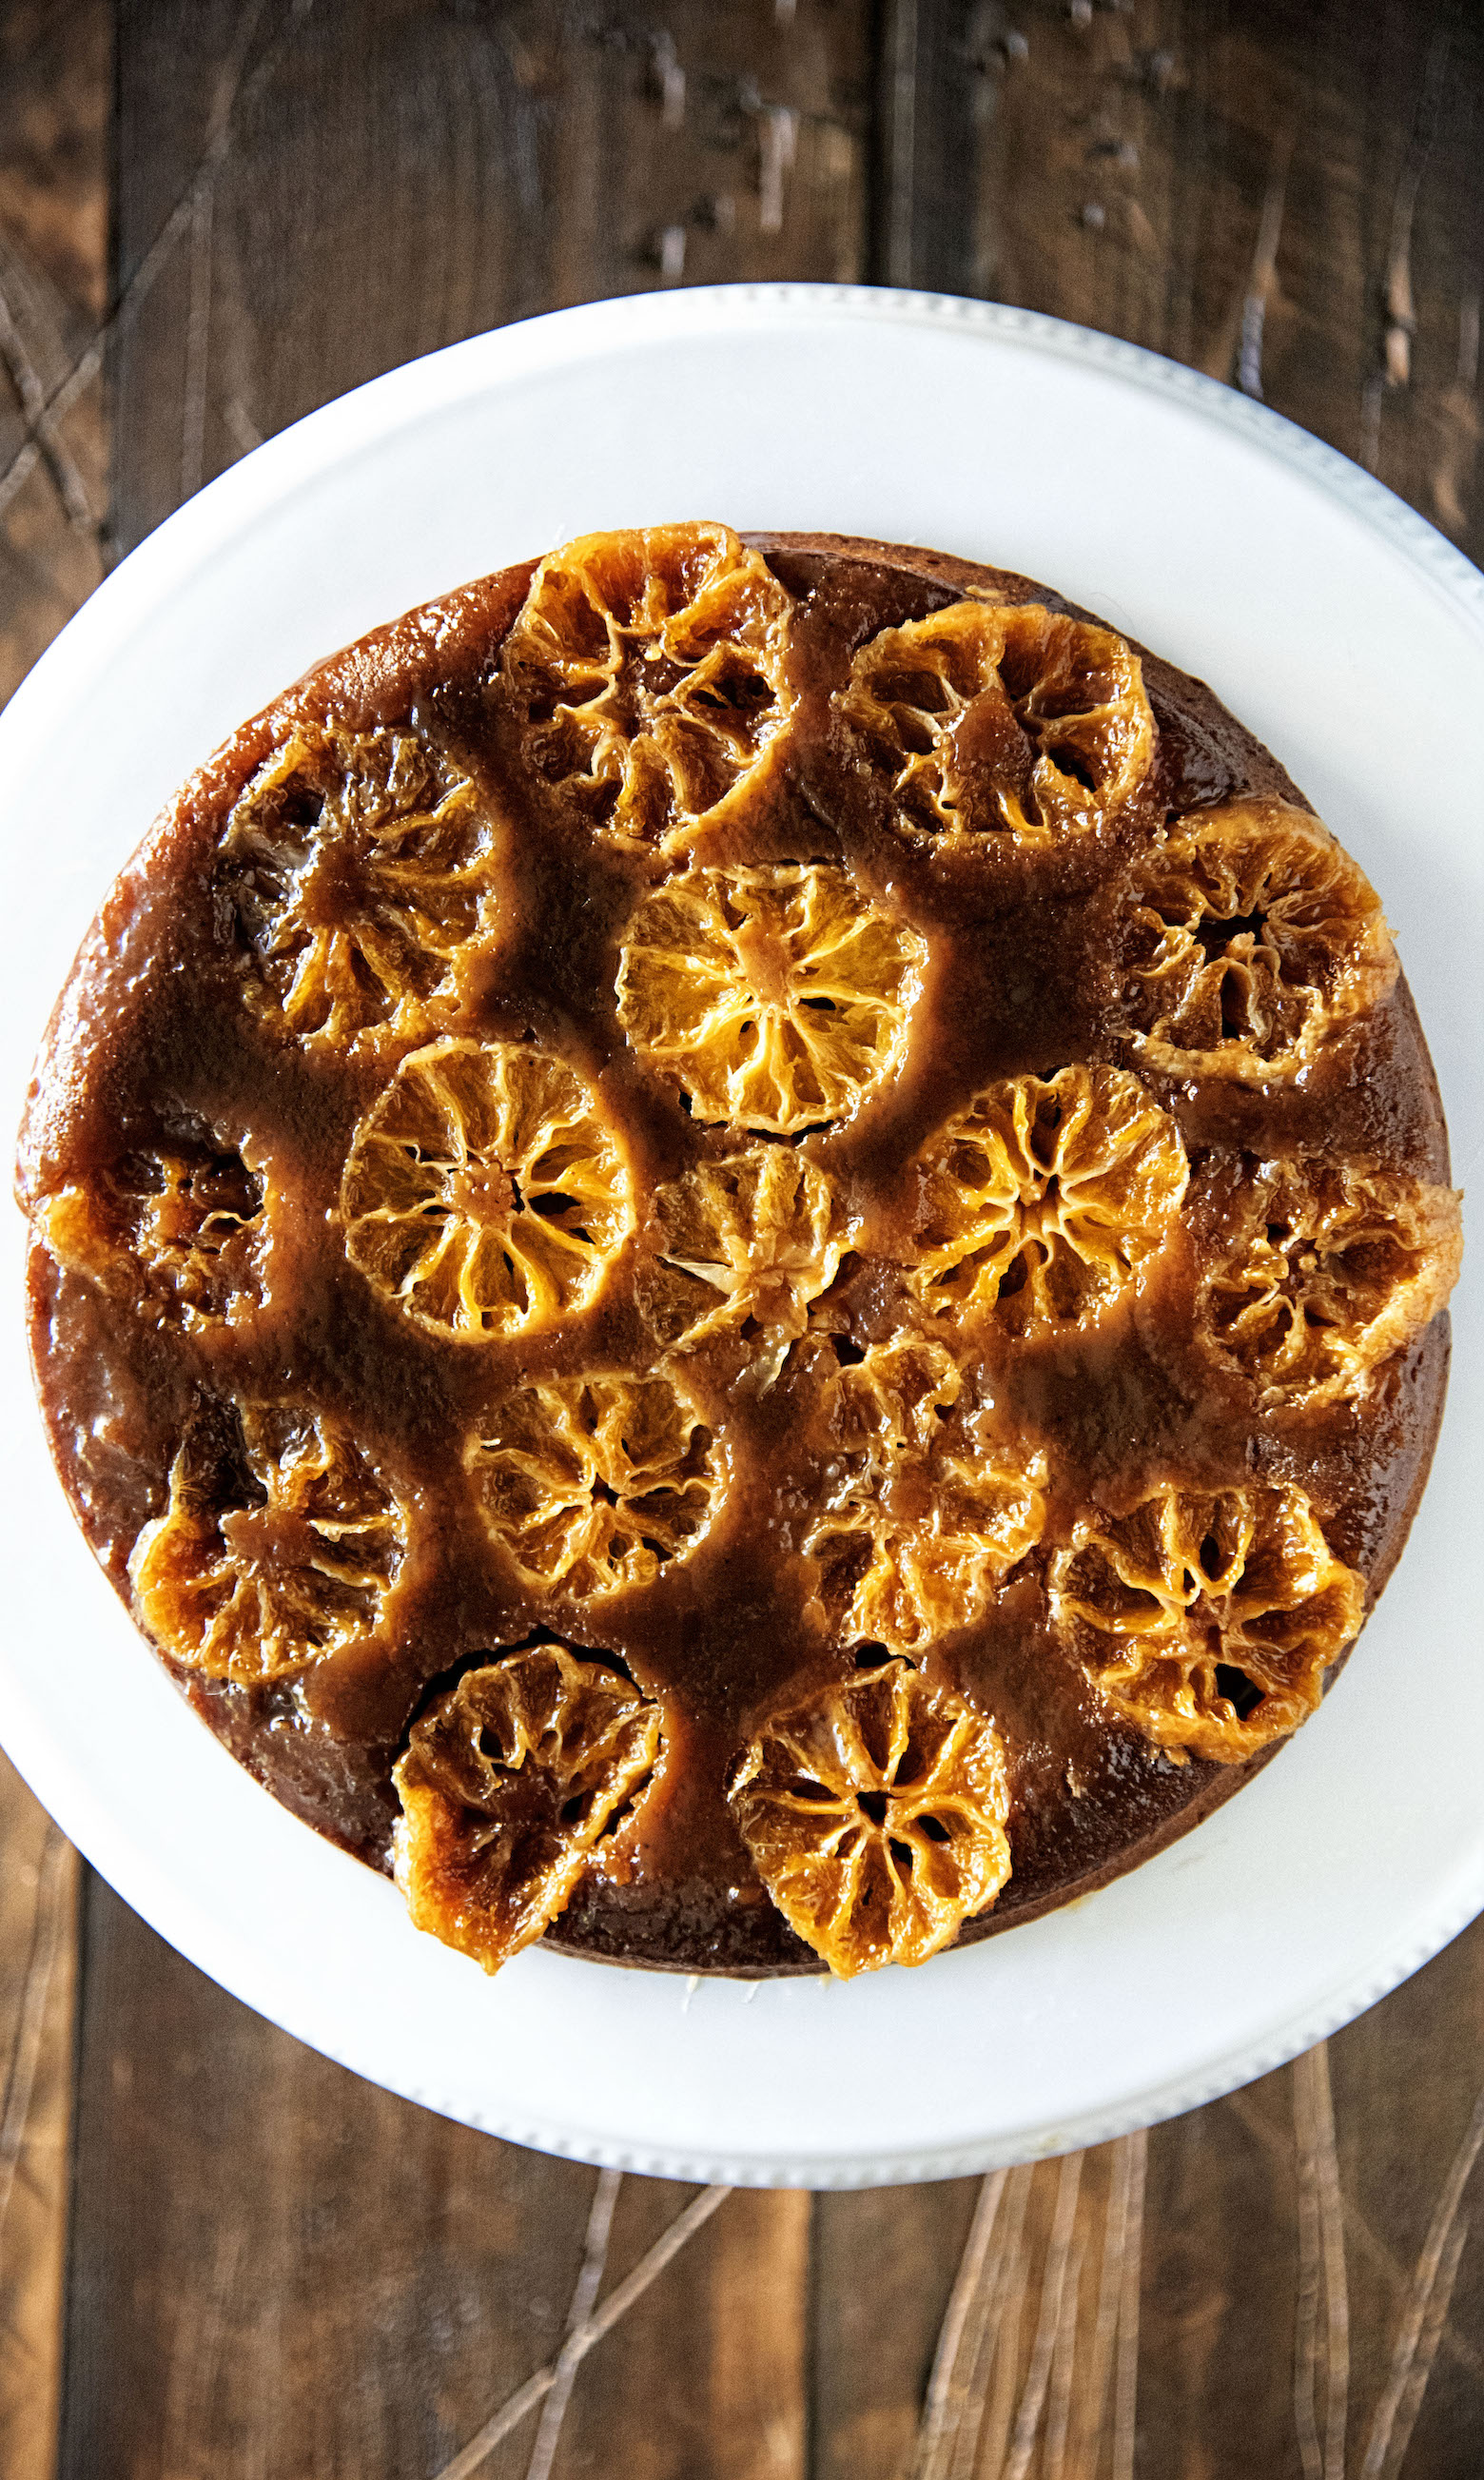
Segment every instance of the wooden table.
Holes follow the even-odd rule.
[[[642,2480],[1132,2479],[1165,2475],[1475,2475],[1484,2446],[1484,2236],[1479,2235],[1484,1925],[1347,2031],[1289,2068],[1150,2134],[991,2180],[849,2196],[699,2192],[545,2160],[438,2121],[317,2058],[206,1983],[91,1877],[8,1773],[0,1898],[0,2030],[10,2060],[0,2130],[0,2467],[8,2480],[59,2470],[69,2480],[571,2480],[585,2471]],[[1414,0],[0,0],[0,669],[8,690],[100,574],[203,481],[282,424],[379,371],[468,333],[559,304],[662,284],[782,275],[923,285],[1019,301],[1132,337],[1264,398],[1369,467],[1479,557],[1479,308],[1484,261],[1484,12]]]

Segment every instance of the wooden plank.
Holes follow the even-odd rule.
[[[1412,2420],[1409,2470],[1439,2480],[1475,2471],[1484,2420],[1484,2244],[1476,2234],[1484,1981],[1484,1924],[1476,1923],[1431,1965],[1306,2060],[1152,2133],[1140,2390],[1140,2479],[1200,2471],[1232,2480],[1256,2468],[1322,2470],[1327,2424],[1333,2455],[1344,2436],[1350,2470],[1375,2476],[1400,2466]],[[1413,2382],[1398,2390],[1393,2378],[1405,2365]]]
[[[890,278],[990,296],[1106,329],[1239,384],[1368,466],[1478,558],[1484,552],[1484,494],[1479,481],[1479,299],[1484,271],[1484,188],[1480,143],[1484,15],[1444,4],[1360,10],[1263,0],[1233,13],[1214,0],[1027,1],[1013,9],[966,9],[953,0],[896,0],[889,18],[883,114]]]
[[[78,1866],[75,1855],[4,1759],[0,1760],[0,2027],[5,2080],[0,2125],[0,2471],[38,2480],[52,2470],[62,2374],[62,2311],[69,2186],[69,2137]]]
[[[910,2480],[1096,2480],[1104,2469],[1128,2480],[1136,2438],[1142,2232],[1148,2142],[1137,2134],[1089,2152],[991,2174],[974,2185],[875,2196],[868,2208],[881,2253],[901,2262],[885,2273],[877,2257],[838,2258],[833,2267],[833,2366],[820,2354],[821,2412],[815,2467],[820,2472],[910,2474]],[[851,2216],[842,2201],[820,2208],[820,2225],[844,2233]],[[846,2380],[853,2371],[863,2380],[852,2397]]]
[[[1391,2449],[1383,2467],[1395,2467],[1409,2417],[1416,2418],[1404,2469],[1431,2480],[1461,2480],[1476,2472],[1484,2421],[1484,2177],[1479,2167],[1484,2101],[1484,1921],[1476,1922],[1423,1971],[1329,2044],[1348,2271],[1352,2435],[1367,2480],[1383,2467],[1366,2462],[1390,2420]],[[1410,2345],[1413,2349],[1408,2400],[1392,2403],[1392,2382]],[[1437,2278],[1426,2287],[1434,2248]]]
[[[627,2480],[684,2480],[703,2470],[707,2480],[792,2480],[807,2468],[807,2308],[811,2199],[801,2192],[735,2193],[676,2264],[651,2287],[586,2365],[570,2407],[557,2468],[562,2480],[622,2471]],[[664,2183],[627,2180],[615,2235],[615,2273],[625,2255],[649,2245],[675,2215],[678,2191]],[[529,2467],[515,2460],[509,2480],[518,2480]]]
[[[2,703],[103,573],[99,530],[106,493],[103,398],[96,375],[33,436],[33,416],[64,387],[103,316],[107,276],[107,115],[111,77],[111,26],[108,0],[57,0],[53,7],[5,0],[0,11],[0,698]]]
[[[107,113],[111,75],[111,24],[106,0],[60,0],[49,8],[7,0],[0,7],[0,702],[4,701],[102,573],[98,522],[105,497],[103,402],[96,379],[36,433],[37,416],[65,382],[104,313],[107,273]],[[77,1956],[78,1860],[3,1757],[0,1761],[0,2049],[5,2085],[0,2116],[0,2472],[39,2480],[52,2471],[62,2384],[63,2301],[70,2177],[71,2068]]]
[[[120,16],[119,277],[136,285],[195,168],[226,132],[219,168],[125,322],[117,363],[115,523],[125,548],[247,446],[378,372],[482,328],[572,301],[672,283],[767,276],[854,278],[865,267],[869,68],[866,12],[806,5],[790,15],[757,4],[718,13],[696,0],[669,11],[663,27],[636,6],[596,14],[526,1],[496,11],[378,0],[299,13],[241,9],[230,0],[124,0]]]
[[[595,2173],[495,2143],[386,2095],[301,2048],[195,1973],[93,1878],[88,1892],[86,1977],[76,2106],[76,2179],[62,2473],[70,2480],[113,2470],[148,2480],[204,2469],[367,2475],[438,2472],[496,2405],[558,2349],[579,2267]]]
[[[957,2181],[906,2189],[883,2189],[820,2197],[816,2201],[813,2334],[815,2459],[812,2468],[821,2480],[898,2480],[910,2461],[927,2380],[978,2191],[978,2182]]]
[[[1295,2330],[1297,2252],[1289,2073],[1286,2071],[1250,2087],[1236,2103],[1217,2103],[1152,2132],[1145,2229],[1138,2402],[1141,2480],[1164,2480],[1194,2468],[1213,2474],[1288,2469],[1293,2454],[1293,2400],[1289,2373]]]
[[[938,2338],[977,2195],[977,2180],[946,2180],[929,2187],[880,2187],[854,2195],[820,2195],[814,2211],[814,2470],[820,2480],[897,2480],[908,2465]]]

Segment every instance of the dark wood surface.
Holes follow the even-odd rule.
[[[1484,1930],[1476,1927],[1380,2007],[1300,2063],[1145,2137],[987,2181],[854,2195],[719,2195],[559,2164],[437,2121],[312,2055],[204,1981],[79,1867],[12,1774],[0,1773],[0,2473],[27,2480],[572,2480],[586,2472],[671,2480],[1202,2480],[1464,2478],[1484,2462],[1484,2238],[1479,2232]],[[1484,268],[1484,14],[1474,6],[1368,1],[768,0],[570,6],[482,0],[0,0],[0,692],[12,686],[101,573],[205,479],[288,421],[382,369],[477,329],[565,302],[666,283],[785,276],[919,284],[1015,300],[1132,337],[1256,393],[1367,465],[1479,558],[1479,299]]]

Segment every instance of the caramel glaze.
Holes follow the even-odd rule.
[[[647,1366],[657,1348],[633,1305],[634,1237],[589,1308],[539,1336],[468,1346],[425,1332],[378,1295],[345,1259],[336,1207],[351,1135],[392,1065],[305,1049],[244,1008],[231,925],[213,899],[214,852],[233,801],[293,722],[413,723],[471,774],[503,831],[500,925],[442,1029],[551,1044],[592,1079],[626,1145],[638,1197],[729,1139],[697,1124],[627,1045],[613,1011],[619,937],[636,898],[668,865],[593,836],[558,790],[532,778],[493,686],[499,649],[530,581],[529,565],[466,587],[334,657],[242,731],[182,789],[106,900],[46,1034],[22,1136],[17,1191],[25,1209],[149,1146],[195,1133],[236,1150],[264,1182],[270,1231],[259,1304],[194,1332],[142,1304],[133,1312],[35,1246],[30,1272],[34,1366],[58,1464],[85,1535],[125,1600],[134,1539],[167,1501],[169,1469],[196,1405],[235,1393],[337,1411],[408,1505],[408,1550],[377,1636],[267,1689],[175,1674],[209,1727],[290,1809],[382,1869],[397,1805],[389,1774],[413,1716],[460,1665],[549,1627],[575,1645],[614,1654],[664,1711],[659,1773],[548,1936],[568,1951],[694,1972],[818,1971],[757,1883],[723,1797],[734,1758],[767,1709],[851,1667],[800,1551],[826,1446],[811,1409],[806,1338],[766,1393],[748,1377],[746,1345],[725,1337],[686,1363],[725,1459],[726,1485],[708,1537],[649,1588],[584,1604],[530,1589],[478,1519],[461,1454],[482,1412],[511,1385],[551,1375]],[[1226,1185],[1251,1158],[1316,1145],[1430,1178],[1446,1177],[1446,1140],[1429,1057],[1404,980],[1390,995],[1289,1084],[1187,1083],[1138,1071],[1183,1129],[1193,1175],[1177,1232],[1122,1312],[1073,1342],[1009,1346],[991,1324],[976,1338],[980,1389],[1008,1429],[1054,1445],[1047,1534],[983,1622],[937,1640],[924,1664],[997,1718],[1010,1753],[1012,1875],[994,1911],[962,1932],[982,1936],[1098,1887],[1194,1825],[1275,1752],[1239,1767],[1171,1761],[1111,1717],[1046,1625],[1045,1560],[1090,1496],[1115,1513],[1161,1483],[1299,1482],[1336,1551],[1378,1594],[1400,1552],[1432,1454],[1446,1376],[1445,1318],[1391,1365],[1366,1402],[1274,1417],[1199,1344],[1191,1309]],[[867,638],[976,590],[1080,613],[1030,581],[917,551],[829,537],[753,536],[797,602],[792,659],[797,712],[760,802],[691,847],[695,865],[834,860],[927,939],[930,959],[903,1069],[846,1124],[799,1141],[840,1182],[862,1230],[810,1328],[865,1345],[895,1330],[903,1162],[992,1077],[1098,1060],[1136,1066],[1118,1006],[1121,900],[1132,857],[1169,815],[1246,791],[1303,801],[1287,775],[1201,684],[1143,655],[1159,742],[1144,791],[1114,825],[1029,852],[996,837],[950,846],[899,831],[828,706]]]

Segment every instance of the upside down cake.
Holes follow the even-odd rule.
[[[752,1974],[913,1963],[1101,1884],[1199,1821],[1315,1711],[1401,1550],[1440,1418],[1459,1227],[1434,1076],[1376,893],[1274,759],[1199,685],[1027,579],[892,545],[692,525],[591,536],[413,612],[318,668],[229,741],[178,795],[105,901],[47,1034],[21,1145],[36,1373],[58,1464],[86,1536],[159,1655],[217,1736],[295,1813],[398,1880],[416,1923],[492,1968],[533,1939],[620,1961]]]

